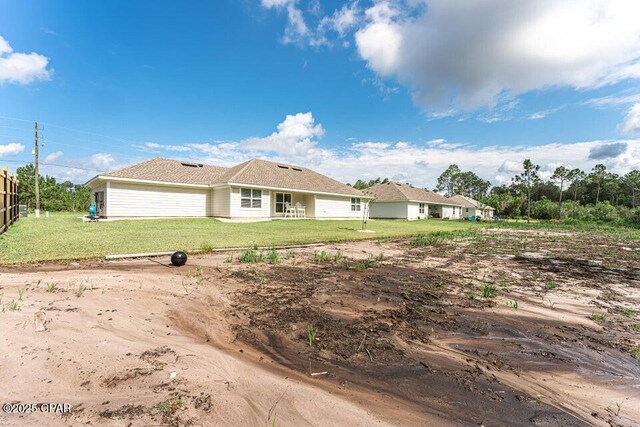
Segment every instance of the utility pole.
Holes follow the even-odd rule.
[[[39,219],[40,213],[40,204],[39,181],[39,157],[38,124],[39,123],[35,122],[35,146],[34,150],[35,160],[35,196],[36,200],[35,213],[35,217]]]

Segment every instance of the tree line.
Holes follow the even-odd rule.
[[[541,167],[527,158],[522,165],[522,171],[513,176],[509,184],[494,186],[471,171],[462,171],[456,164],[452,164],[439,176],[434,190],[447,196],[462,195],[475,199],[495,208],[497,215],[510,218],[561,219],[569,219],[618,223],[624,225],[640,226],[640,171],[634,170],[622,175],[610,172],[604,164],[596,164],[590,171],[586,172],[578,168],[571,169],[564,166],[557,166],[547,180],[541,178]],[[369,181],[358,179],[352,187],[363,190],[377,184],[390,182],[388,178],[377,178]]]
[[[534,164],[529,158],[522,163],[522,172],[513,176],[510,183],[496,186],[478,184],[474,187],[466,183],[470,179],[453,164],[439,176],[437,190],[446,192],[447,195],[458,194],[467,195],[495,208],[498,215],[508,217],[521,217],[541,219],[569,219],[611,222],[632,225],[640,225],[640,171],[634,170],[624,175],[619,175],[608,171],[604,164],[596,164],[588,173],[578,168],[572,169],[559,165],[546,181],[540,177],[540,165]]]
[[[75,184],[69,181],[59,182],[52,176],[41,176],[39,178],[40,206],[41,210],[50,211],[81,211],[86,210],[91,203],[91,192],[89,188],[83,185]],[[16,172],[19,182],[19,203],[27,205],[27,209],[32,212],[35,208],[35,168],[33,164],[29,164],[18,168]]]

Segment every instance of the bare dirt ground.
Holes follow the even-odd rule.
[[[0,349],[0,403],[71,403],[71,414],[0,414],[0,425],[135,425],[350,425],[536,425],[541,426],[640,425],[640,242],[601,236],[540,232],[490,230],[453,240],[433,238],[416,247],[411,240],[348,243],[281,253],[279,262],[244,264],[226,254],[193,256],[185,267],[171,268],[147,259],[118,262],[91,262],[0,267]],[[33,318],[46,316],[46,331],[36,332]]]

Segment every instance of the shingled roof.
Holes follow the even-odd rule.
[[[310,169],[297,166],[256,159],[252,159],[229,169],[214,182],[218,184],[236,184],[306,191],[312,192],[338,194],[361,197],[365,195],[360,191]]]
[[[456,195],[449,198],[451,200],[461,205],[466,208],[490,209],[495,210],[493,207],[487,205],[480,202],[476,200],[465,196],[460,195]]]
[[[159,158],[154,158],[136,164],[99,175],[102,177],[107,177],[142,180],[197,185],[208,185],[218,180],[218,178],[226,172],[229,168],[208,165],[190,162]]]
[[[416,188],[409,184],[404,184],[393,182],[378,184],[368,189],[369,192],[376,197],[376,202],[399,202],[408,201],[428,203],[455,206],[459,206],[460,204],[432,191],[422,188]]]
[[[257,159],[253,159],[230,168],[214,166],[190,162],[159,158],[155,158],[110,172],[99,175],[95,178],[115,178],[152,181],[181,184],[200,185],[233,184],[333,194],[361,197],[366,197],[361,191],[307,168]]]

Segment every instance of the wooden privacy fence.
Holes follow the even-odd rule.
[[[6,167],[0,170],[0,234],[6,231],[10,225],[14,223],[18,218],[19,214],[18,195],[18,183],[17,178],[9,173]]]

